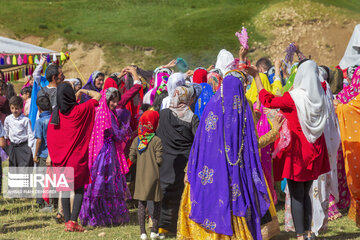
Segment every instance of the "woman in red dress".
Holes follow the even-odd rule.
[[[250,67],[246,71],[254,77],[259,93],[259,97],[262,104],[266,107],[272,109],[279,109],[287,120],[290,134],[290,140],[289,144],[278,152],[273,162],[274,176],[275,181],[279,181],[285,178],[287,178],[291,201],[291,209],[298,240],[311,239],[312,206],[309,193],[313,180],[315,180],[322,174],[329,172],[330,168],[326,144],[323,132],[328,114],[327,109],[324,105],[326,97],[319,79],[318,66],[313,60],[303,60],[299,65],[292,90],[279,97],[275,96],[264,89],[256,68]]]
[[[72,167],[74,170],[74,188],[75,194],[73,208],[70,212],[70,199],[67,197],[61,197],[62,204],[64,211],[65,222],[66,231],[84,231],[84,229],[76,222],[81,208],[84,192],[84,185],[89,183],[90,175],[88,165],[88,149],[95,118],[95,107],[98,106],[98,102],[101,98],[101,94],[95,91],[83,89],[79,90],[76,96],[71,85],[67,83],[61,83],[57,89],[57,105],[54,109],[48,126],[47,141],[49,154],[51,158],[52,166],[57,167]],[[77,98],[84,93],[93,98],[83,104],[77,104]]]

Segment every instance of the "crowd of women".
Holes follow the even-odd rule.
[[[78,216],[83,226],[114,226],[128,223],[130,219],[127,202],[131,199],[138,200],[138,217],[141,239],[147,239],[145,220],[148,211],[151,240],[176,235],[177,239],[269,239],[280,233],[275,206],[279,201],[285,200],[285,230],[296,232],[297,239],[313,239],[322,231],[327,230],[328,221],[332,221],[342,216],[340,209],[350,208],[348,215],[360,228],[360,183],[358,165],[360,141],[358,132],[360,121],[360,53],[347,52],[339,66],[332,68],[318,64],[301,53],[298,46],[291,44],[299,59],[293,63],[293,56],[275,62],[273,67],[268,58],[260,58],[253,66],[247,58],[247,49],[240,46],[238,59],[225,49],[219,52],[214,66],[189,70],[185,61],[179,58],[152,71],[146,71],[136,66],[129,66],[105,79],[105,74],[99,71],[93,72],[84,87],[79,79],[65,79],[60,69],[54,72],[55,77],[41,80],[34,72],[33,94],[40,89],[46,91],[53,108],[47,131],[48,163],[54,166],[74,167],[74,191],[70,198],[62,196],[56,219],[65,221],[65,231],[85,231],[77,222]],[[360,34],[355,33],[347,48],[352,48]],[[2,98],[6,99],[6,92],[2,90]],[[36,97],[32,96],[30,101],[36,101]],[[48,86],[40,81],[49,81]]]

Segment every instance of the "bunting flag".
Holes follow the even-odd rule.
[[[13,65],[17,65],[17,63],[15,55],[13,55],[12,64]]]
[[[28,64],[28,58],[26,54],[23,56],[23,62],[24,64]]]

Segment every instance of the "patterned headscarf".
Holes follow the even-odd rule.
[[[357,67],[352,74],[352,80],[350,85],[346,87],[338,94],[336,98],[344,104],[348,103],[350,101],[356,97],[359,93],[360,89],[360,67]]]
[[[214,93],[219,89],[222,83],[223,79],[223,77],[218,72],[214,71],[210,71],[207,75],[207,82],[212,88]]]
[[[194,113],[191,111],[190,106],[192,104],[196,94],[193,86],[188,87],[184,86],[181,86],[176,88],[170,101],[170,105],[169,109],[173,111],[176,115],[177,117],[183,121],[190,123],[192,120]]]
[[[154,136],[155,136],[155,132],[157,128],[159,121],[159,114],[157,111],[149,110],[145,112],[144,113],[139,120],[138,135],[139,139],[138,140],[138,150],[140,154],[144,151],[145,151],[148,145]]]

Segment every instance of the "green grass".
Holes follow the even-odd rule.
[[[5,199],[0,197],[0,239],[63,239],[61,240],[74,239],[84,240],[93,239],[121,239],[132,240],[139,239],[139,227],[137,223],[137,213],[136,209],[130,210],[131,218],[131,222],[123,226],[111,227],[86,228],[88,232],[82,233],[70,233],[64,232],[64,225],[55,223],[53,217],[55,213],[39,213],[34,200]],[[355,223],[351,221],[345,216],[329,223],[329,230],[319,235],[317,239],[329,240],[330,239],[335,240],[339,239],[343,240],[350,239],[360,239],[360,230],[356,228]],[[272,239],[279,240],[295,239],[294,233],[286,233],[283,229],[284,210],[284,205],[278,205],[278,215],[281,227],[281,234]],[[98,235],[105,232],[103,237]],[[347,215],[345,210],[343,214]],[[169,239],[176,239],[174,238],[166,238]]]
[[[130,55],[134,57],[134,62],[144,63],[151,68],[163,63],[171,58],[182,56],[194,67],[214,63],[216,55],[221,48],[237,51],[238,42],[234,35],[243,25],[248,28],[251,42],[267,42],[270,38],[268,31],[254,24],[260,13],[276,3],[288,3],[301,6],[304,2],[300,0],[219,0],[199,0],[195,1],[181,0],[105,0],[101,1],[89,0],[55,0],[51,1],[39,0],[0,0],[0,25],[20,38],[30,35],[44,37],[46,42],[62,36],[68,42],[79,41],[89,44],[97,43],[105,46],[107,61],[111,64],[123,64],[122,57]],[[318,7],[326,11],[328,5],[335,6],[339,11],[346,10],[347,17],[359,16],[360,6],[357,0],[312,0],[324,4]],[[154,49],[154,57],[144,56],[144,49]],[[271,27],[271,20],[264,24]]]

